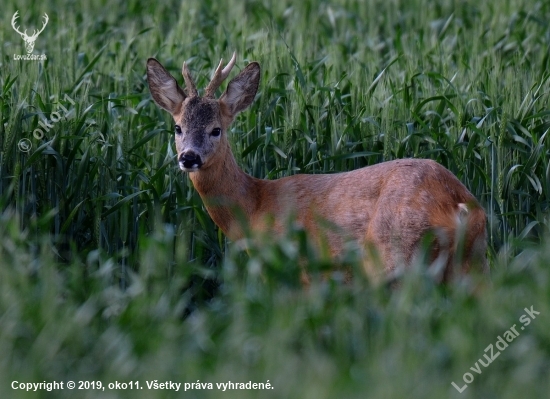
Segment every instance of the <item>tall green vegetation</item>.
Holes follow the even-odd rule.
[[[235,397],[437,397],[514,397],[521,393],[540,397],[549,390],[543,379],[549,364],[548,305],[550,297],[546,227],[550,193],[549,143],[550,2],[530,0],[478,1],[379,0],[289,1],[103,1],[84,4],[63,0],[6,0],[0,30],[0,340],[0,392],[2,397],[28,397],[9,388],[13,379],[32,382],[57,379],[120,380],[171,379],[183,382],[270,380],[276,389],[269,392],[235,391]],[[472,297],[470,280],[448,287],[434,287],[421,265],[407,276],[398,292],[370,286],[358,269],[352,286],[342,285],[337,272],[328,280],[315,279],[310,291],[300,290],[297,258],[310,255],[302,231],[293,231],[280,243],[267,242],[245,255],[228,243],[210,219],[187,177],[176,168],[171,118],[152,103],[145,79],[145,60],[154,55],[183,83],[180,72],[183,60],[188,63],[200,88],[205,86],[220,57],[228,58],[234,50],[238,53],[237,69],[256,59],[264,71],[257,101],[232,125],[231,142],[240,166],[253,176],[272,179],[296,173],[334,173],[402,157],[432,158],[451,169],[487,209],[492,284]],[[507,330],[531,304],[542,313],[461,395],[453,388],[499,334]],[[14,60],[14,54],[25,54],[24,42],[8,23],[15,10],[20,10],[19,27],[33,31],[47,12],[50,21],[35,43],[35,53],[48,55],[46,62]],[[145,391],[110,392],[111,396],[172,397],[170,393]],[[326,261],[310,258],[310,269],[326,271]],[[71,392],[35,393],[34,397],[68,397]],[[218,397],[218,391],[194,391],[195,397]],[[22,152],[22,140],[33,148]]]

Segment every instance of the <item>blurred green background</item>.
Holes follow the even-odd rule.
[[[471,1],[386,0],[282,1],[101,1],[93,2],[4,0],[0,30],[0,396],[8,398],[226,397],[307,398],[484,398],[547,397],[550,390],[550,283],[547,217],[550,194],[549,98],[550,2],[533,0]],[[263,240],[246,255],[226,240],[210,219],[186,175],[176,168],[172,118],[153,104],[145,80],[145,59],[156,56],[182,84],[181,65],[186,60],[199,87],[204,87],[221,57],[228,59],[235,50],[238,54],[237,71],[253,59],[262,65],[262,81],[256,102],[234,122],[231,137],[234,154],[245,171],[257,177],[271,179],[298,173],[333,173],[403,157],[432,158],[452,170],[480,201],[488,215],[490,284],[469,277],[444,287],[434,285],[424,264],[413,265],[398,291],[368,283],[351,253],[348,260],[356,275],[352,285],[345,285],[339,272],[320,278],[330,265],[312,256],[303,232],[291,230],[281,241]],[[70,381],[141,382],[142,390],[75,390],[27,392],[11,389],[12,382]],[[147,390],[146,380],[183,382],[271,382],[274,390],[220,392],[215,389],[180,392]],[[473,371],[488,345],[496,342],[531,306],[540,313],[489,366]],[[50,21],[36,40],[34,54],[46,54],[47,61],[13,59],[26,53],[24,42],[11,26],[12,15],[18,10],[20,31],[39,29],[46,12]],[[300,288],[298,258],[306,256],[314,280],[309,290]],[[450,383],[462,387],[467,371],[475,378],[461,394]]]

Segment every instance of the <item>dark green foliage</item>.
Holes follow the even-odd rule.
[[[547,244],[550,179],[548,132],[550,128],[550,2],[533,0],[475,1],[349,1],[162,1],[152,2],[107,0],[85,4],[66,0],[36,2],[4,0],[0,55],[0,303],[0,397],[75,397],[70,391],[27,394],[9,389],[12,381],[97,380],[104,382],[160,379],[182,382],[272,381],[274,391],[235,391],[226,397],[500,397],[546,397],[548,390],[550,293]],[[246,254],[227,242],[210,219],[186,175],[176,168],[172,118],[153,104],[145,79],[146,58],[156,56],[181,83],[181,63],[186,60],[201,90],[221,57],[227,59],[235,49],[238,54],[237,70],[256,59],[262,66],[262,80],[256,102],[234,122],[231,141],[240,166],[253,176],[272,179],[298,173],[335,173],[401,157],[433,158],[455,173],[487,210],[492,283],[479,290],[474,278],[446,287],[434,286],[421,264],[406,276],[399,291],[365,282],[353,253],[348,262],[357,277],[350,287],[343,284],[341,270],[321,279],[331,264],[312,255],[302,231],[292,231],[279,244],[265,239]],[[499,334],[510,328],[530,305],[542,313],[461,395],[454,388]],[[24,42],[8,23],[17,9],[22,30],[37,28],[45,11],[51,19],[36,41],[34,53],[48,55],[45,62],[14,60],[14,54],[25,54]],[[182,394],[147,390],[88,393],[89,397],[178,397]],[[306,258],[314,279],[309,292],[300,289],[299,258]],[[221,391],[188,392],[188,397],[220,397]]]

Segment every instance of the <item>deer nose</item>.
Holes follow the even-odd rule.
[[[200,155],[196,153],[192,150],[183,151],[179,157],[179,164],[181,169],[184,170],[194,169],[198,169],[203,165]]]

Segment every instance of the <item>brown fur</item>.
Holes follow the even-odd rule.
[[[308,231],[318,246],[327,245],[329,254],[337,260],[341,254],[346,241],[352,240],[364,250],[365,270],[372,275],[390,272],[400,265],[406,265],[412,262],[422,239],[428,232],[434,235],[431,260],[444,256],[446,264],[443,279],[449,279],[457,267],[462,273],[477,265],[486,270],[485,252],[486,248],[485,213],[475,198],[453,174],[434,161],[418,159],[395,160],[348,172],[325,175],[297,175],[270,181],[253,178],[238,168],[226,136],[235,115],[251,104],[258,87],[260,72],[258,63],[251,63],[229,83],[227,90],[218,100],[191,95],[186,97],[181,89],[173,87],[172,78],[156,60],[149,60],[148,75],[152,95],[159,105],[171,112],[177,125],[181,127],[183,133],[175,136],[179,158],[190,149],[201,157],[202,165],[198,169],[187,170],[212,219],[232,241],[244,237],[246,227],[256,231],[283,233],[287,222],[291,219]],[[379,258],[384,270],[377,270],[375,258]],[[221,136],[212,136],[215,128],[221,128]],[[179,103],[174,104],[174,98],[179,98]],[[326,223],[335,227],[326,229]],[[462,242],[464,251],[458,250]]]

